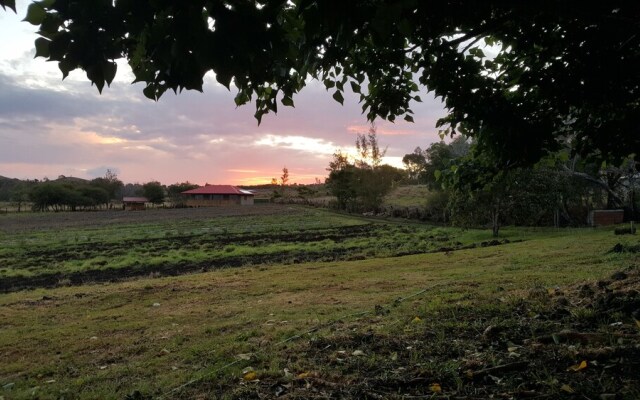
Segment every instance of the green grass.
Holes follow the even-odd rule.
[[[385,197],[384,202],[385,205],[397,207],[424,207],[429,190],[425,185],[409,185],[405,186],[400,186],[395,188]]]
[[[522,342],[562,328],[558,321],[535,317],[550,311],[549,288],[571,291],[580,282],[601,279],[638,262],[632,253],[608,253],[615,243],[636,244],[635,237],[616,237],[608,230],[510,229],[503,230],[504,236],[525,241],[499,246],[389,258],[245,267],[171,277],[138,279],[114,284],[88,285],[0,294],[0,395],[8,399],[52,398],[121,399],[135,391],[156,398],[228,398],[274,397],[274,386],[283,383],[296,399],[313,397],[307,386],[345,398],[365,398],[370,389],[387,399],[403,392],[429,395],[428,385],[439,382],[446,393],[481,390],[465,378],[465,368],[478,362],[489,366],[506,362],[506,340],[516,342],[524,356],[530,351]],[[395,243],[414,238],[453,234],[454,230],[439,228],[381,224],[391,237],[354,238],[350,245],[376,252],[386,240]],[[539,393],[559,393],[562,378],[580,390],[566,374],[535,360],[530,377]],[[288,218],[274,216],[242,225],[269,232],[298,228]],[[361,220],[332,215],[322,222],[313,223],[313,213],[305,225],[318,229],[357,224]],[[476,342],[488,325],[501,327],[512,335],[495,342]],[[456,241],[473,242],[490,239],[487,231],[457,231]],[[571,309],[572,323],[602,317],[577,306]],[[161,255],[161,260],[200,257],[176,248]],[[115,231],[94,229],[94,243],[117,241],[110,236]],[[242,370],[253,367],[262,383],[244,383]],[[222,253],[251,252],[250,248],[226,243]],[[258,251],[282,251],[283,244],[265,243]],[[397,384],[411,379],[420,381],[420,389]],[[237,225],[228,220],[220,225],[241,234]],[[333,248],[336,241],[324,240],[312,245]],[[518,383],[507,380],[500,390],[509,391]],[[152,234],[159,238],[175,228],[166,227]],[[562,371],[572,359],[560,353]],[[41,245],[47,247],[47,238],[31,233]],[[542,297],[532,297],[532,287],[541,289]],[[426,289],[424,293],[400,302],[395,301]],[[626,324],[632,323],[628,314],[618,316]],[[609,382],[603,379],[597,390],[608,388]],[[302,337],[283,344],[279,342],[297,335]],[[365,356],[352,356],[355,350],[363,351]],[[618,317],[604,321],[604,329]],[[624,392],[632,399],[634,387]],[[77,231],[61,233],[72,238]]]
[[[285,207],[295,217],[286,219],[280,215],[218,216],[214,218],[192,221],[175,218],[160,222],[96,226],[92,224],[68,227],[57,231],[35,229],[3,234],[0,238],[0,278],[18,277],[31,278],[46,275],[87,273],[87,279],[92,280],[92,272],[111,271],[115,279],[119,270],[128,270],[127,274],[176,273],[202,268],[214,268],[243,265],[362,259],[431,252],[481,243],[492,239],[487,231],[435,227],[423,224],[401,224],[393,222],[375,221],[300,207]],[[502,239],[518,240],[535,236],[540,233],[548,234],[549,230],[514,230],[504,229]],[[89,218],[100,213],[85,214]]]

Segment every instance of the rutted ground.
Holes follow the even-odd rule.
[[[464,237],[461,231],[416,224],[406,225],[348,218],[297,207],[281,206],[262,209],[265,214],[247,215],[240,222],[237,215],[221,209],[189,227],[176,228],[175,224],[185,224],[179,216],[192,216],[189,209],[177,214],[172,210],[165,217],[165,224],[143,225],[145,213],[123,213],[143,216],[141,224],[119,225],[116,232],[111,231],[112,226],[107,225],[104,233],[97,227],[103,219],[100,213],[70,214],[85,224],[72,223],[69,214],[64,218],[69,224],[62,238],[58,238],[58,232],[43,235],[42,231],[34,227],[24,232],[5,235],[3,241],[9,244],[0,251],[0,292],[70,284],[75,285],[93,282],[117,281],[149,275],[170,276],[222,268],[255,265],[290,264],[318,261],[356,260],[454,250],[476,246],[472,238]],[[279,223],[265,224],[264,218],[280,218]],[[492,245],[504,243],[504,241],[486,241],[477,245]],[[113,236],[108,233],[128,232],[128,237]],[[52,214],[52,225],[58,218],[57,214]],[[43,223],[47,220],[39,215],[38,222]],[[287,216],[272,214],[278,210]],[[92,227],[93,231],[87,234],[86,227]]]
[[[469,399],[569,398],[636,399],[640,397],[639,367],[640,329],[632,315],[640,305],[638,241],[634,236],[617,237],[607,230],[564,230],[527,236],[524,242],[446,252],[364,260],[242,267],[174,277],[142,278],[120,283],[55,288],[0,294],[0,395],[7,399],[146,399],[203,398],[249,399],[269,398],[302,399],[325,398],[366,399],[446,398]],[[354,227],[370,233],[371,226],[348,218],[318,227],[300,213],[301,234]],[[261,226],[257,218],[246,237],[274,234],[288,225],[266,215]],[[460,237],[469,242],[488,242],[489,233],[462,232]],[[93,242],[113,243],[108,229],[92,231]],[[82,252],[91,250],[85,243],[61,240],[53,244],[77,245]],[[202,224],[177,237],[197,237]],[[399,232],[415,233],[413,225],[396,224]],[[63,238],[75,235],[77,231],[68,228],[58,233]],[[433,239],[448,231],[430,227]],[[363,238],[376,248],[378,234]]]

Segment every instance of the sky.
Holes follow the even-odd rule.
[[[64,82],[56,64],[34,58],[35,27],[22,20],[29,2],[17,0],[18,14],[0,9],[0,140],[0,175],[19,179],[53,179],[61,175],[90,179],[101,176],[109,169],[125,182],[140,183],[156,180],[166,184],[188,181],[198,183],[246,185],[267,183],[281,175],[283,166],[288,168],[291,183],[313,183],[316,178],[323,181],[327,174],[326,167],[337,149],[352,153],[357,133],[367,133],[369,126],[355,95],[345,95],[344,107],[336,102],[320,83],[313,81],[295,98],[295,108],[280,106],[278,114],[267,114],[259,126],[254,116],[255,106],[250,104],[237,108],[233,100],[235,93],[218,84],[212,74],[205,77],[204,93],[186,91],[178,95],[168,92],[156,103],[142,95],[143,84],[131,84],[133,77],[125,61],[119,61],[117,79],[100,95],[81,70],[73,71]],[[425,89],[421,96],[424,102],[413,104],[415,123],[376,121],[379,145],[388,148],[384,162],[401,168],[401,158],[419,146],[424,148],[439,139],[434,123],[446,114],[440,101],[427,94]]]

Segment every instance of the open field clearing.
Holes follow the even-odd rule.
[[[314,261],[356,260],[443,251],[486,245],[498,245],[505,241],[492,241],[485,232],[433,227],[421,224],[388,223],[336,214],[322,210],[292,206],[263,205],[253,207],[165,210],[134,212],[53,213],[3,216],[0,240],[0,290],[4,292],[30,288],[124,280],[132,277],[174,275],[230,267],[277,264],[295,264]],[[524,237],[522,232],[511,232],[506,235],[511,239]]]
[[[159,240],[189,253],[212,237],[224,243],[221,228],[236,241],[225,245],[253,249],[250,255],[267,254],[266,248],[284,243],[311,253],[311,231],[316,233],[331,251],[350,241],[362,241],[361,246],[344,247],[365,259],[328,261],[322,259],[264,263],[176,276],[139,275],[138,279],[112,283],[57,282],[68,286],[0,293],[0,396],[6,399],[128,399],[221,398],[238,399],[281,398],[292,399],[327,398],[371,399],[434,398],[484,399],[489,398],[640,398],[640,328],[631,315],[640,306],[637,238],[614,236],[610,230],[504,230],[511,243],[470,248],[470,243],[489,243],[490,232],[435,228],[416,224],[380,223],[303,208],[255,208],[254,214],[225,217],[196,209],[196,218],[169,218],[167,214],[130,213],[142,219],[118,224],[61,222],[58,229],[40,230],[47,216],[32,215],[22,228],[2,226],[2,282],[26,269],[23,279],[46,275],[68,264],[51,265],[55,252],[81,253],[91,260],[114,245],[135,250]],[[393,245],[417,238],[430,245],[416,254],[398,256],[403,248]],[[18,254],[29,260],[35,250],[49,250],[36,265],[19,260]],[[166,250],[158,245],[134,257],[154,257]],[[215,260],[218,253],[206,253],[205,260]],[[106,267],[119,256],[106,256]],[[393,249],[387,253],[378,252],[383,245]],[[459,250],[437,250],[456,245]],[[63,214],[49,218],[74,218]]]

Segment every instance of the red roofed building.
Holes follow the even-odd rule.
[[[230,185],[208,185],[198,188],[182,192],[186,199],[186,205],[189,207],[206,207],[213,206],[236,205],[254,205],[254,194],[250,191],[241,189]]]
[[[146,204],[150,201],[145,197],[123,197],[122,201],[124,210],[145,210]]]

